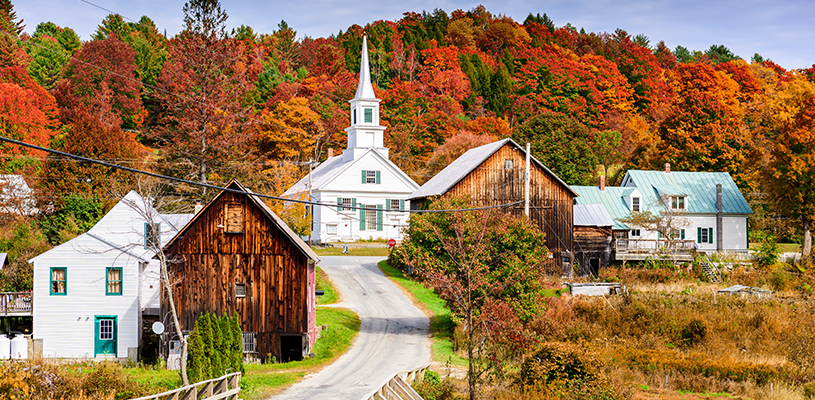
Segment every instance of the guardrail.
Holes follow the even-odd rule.
[[[32,315],[32,292],[28,291],[29,292],[4,292],[0,293],[0,314],[4,314],[5,316],[24,315]]]
[[[423,400],[421,396],[410,386],[414,381],[420,381],[424,379],[424,375],[429,366],[429,364],[420,368],[409,371],[400,372],[395,374],[392,378],[388,379],[383,385],[371,393],[363,397],[361,400]]]
[[[197,383],[154,395],[137,398],[131,400],[218,400],[223,399],[238,400],[240,389],[240,372],[235,372],[221,377]]]

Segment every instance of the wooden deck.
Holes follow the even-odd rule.
[[[696,247],[694,240],[676,240],[672,241],[652,239],[616,239],[614,245],[614,259],[621,261],[632,261],[650,259],[660,259],[678,261],[692,261],[694,251]]]
[[[32,316],[32,292],[4,292],[0,293],[0,317]]]

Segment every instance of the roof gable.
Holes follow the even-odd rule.
[[[346,188],[342,187],[334,188],[333,186],[343,177],[355,170],[355,167],[370,160],[374,160],[397,177],[407,191],[413,191],[419,188],[419,185],[414,181],[397,166],[387,158],[374,148],[369,148],[366,152],[354,159],[344,160],[343,155],[332,157],[326,160],[311,172],[311,191],[334,190],[344,191]],[[308,174],[283,193],[283,196],[289,196],[309,191],[309,176]]]
[[[234,179],[225,187],[234,193],[243,194],[247,196],[251,203],[258,207],[261,211],[284,235],[291,242],[308,258],[316,262],[320,260],[319,256],[281,219],[257,196],[247,189],[235,179]],[[227,191],[223,189],[200,211],[168,242],[162,248],[167,250],[192,226],[200,221],[201,216],[204,215],[206,210],[213,206]]]
[[[466,152],[433,177],[409,197],[411,199],[439,196],[447,192],[504,146],[508,145],[517,150],[525,153],[524,149],[510,138],[501,140],[471,149]],[[571,193],[577,195],[571,188],[556,175],[538,160],[534,157],[531,157],[532,162],[540,167],[543,171],[551,176]]]
[[[688,213],[716,213],[716,184],[722,184],[722,191],[723,213],[728,214],[752,214],[752,210],[728,172],[705,172],[673,171],[669,173],[662,171],[652,171],[628,170],[623,180],[623,186],[636,186],[643,195],[643,207],[654,212],[653,207],[660,203],[660,196],[688,196]]]

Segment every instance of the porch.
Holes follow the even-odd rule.
[[[4,292],[0,293],[0,316],[5,317],[32,317],[32,291],[26,292]]]
[[[650,258],[677,261],[692,261],[696,245],[693,240],[640,239],[619,238],[614,241],[614,259],[622,261],[633,261],[644,260]]]

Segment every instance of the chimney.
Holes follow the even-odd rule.
[[[328,148],[327,151],[327,158],[332,158],[333,156],[333,148]]]
[[[604,191],[605,189],[605,176],[601,175],[599,178],[599,187],[600,191]]]
[[[194,214],[198,214],[203,208],[203,206],[200,201],[196,201],[194,208]]]
[[[670,164],[671,163],[666,163],[664,165],[666,175],[671,173]]]

